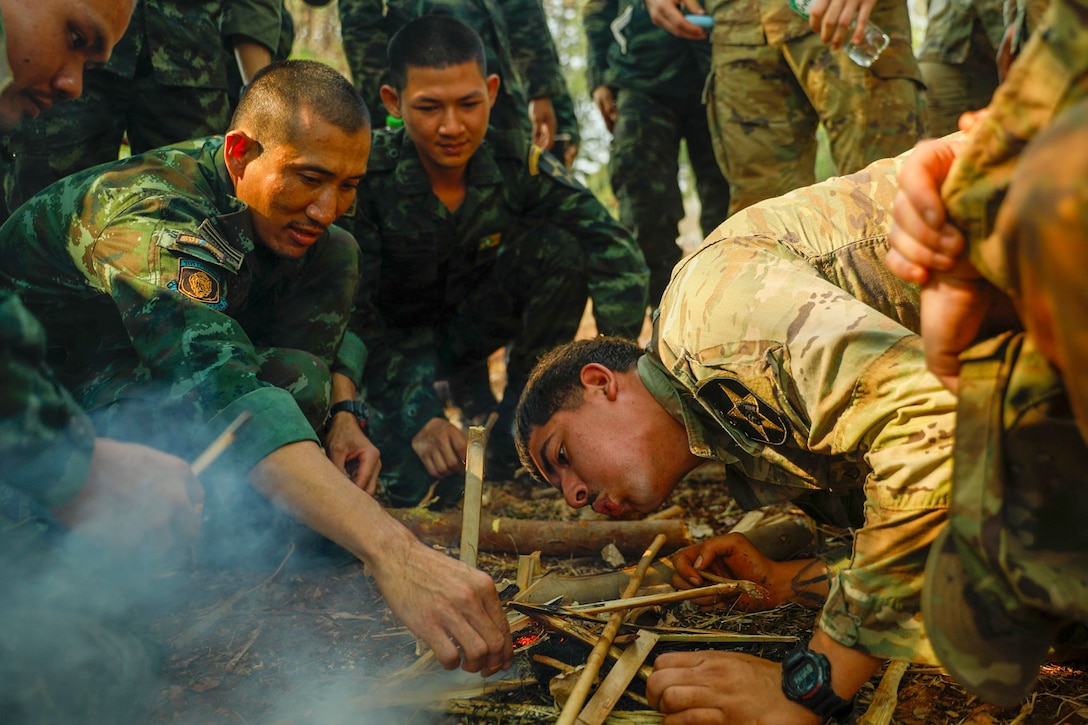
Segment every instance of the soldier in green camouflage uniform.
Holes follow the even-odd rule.
[[[310,61],[284,61],[259,72],[244,95],[226,136],[189,142],[81,172],[55,184],[27,204],[0,229],[0,287],[20,290],[51,336],[48,360],[103,433],[155,443],[188,456],[198,452],[241,413],[252,414],[226,451],[202,473],[210,495],[206,510],[213,533],[229,536],[247,528],[256,513],[262,535],[255,554],[274,545],[283,534],[257,492],[314,531],[332,540],[368,564],[391,610],[434,651],[442,665],[491,674],[513,658],[509,630],[491,577],[428,548],[380,508],[366,480],[353,481],[320,450],[316,432],[327,416],[332,374],[358,379],[365,351],[341,345],[359,281],[359,249],[349,234],[330,225],[351,206],[371,148],[368,112],[350,83],[326,65]]]
[[[526,143],[520,134],[488,128],[485,108],[474,108],[472,140],[455,164],[463,174],[463,200],[451,210],[442,200],[429,137],[422,136],[411,100],[390,105],[388,110],[404,117],[405,129],[376,131],[366,178],[361,186],[353,230],[363,252],[361,293],[351,330],[370,350],[365,377],[366,399],[372,411],[370,432],[382,453],[382,482],[393,501],[402,504],[419,502],[432,479],[445,471],[429,468],[410,444],[432,421],[445,419],[433,384],[483,362],[497,349],[511,343],[501,415],[488,448],[495,462],[515,460],[509,432],[513,408],[527,373],[540,353],[575,336],[589,294],[600,331],[637,336],[645,314],[647,273],[641,254],[624,227],[553,157]],[[409,23],[398,37],[419,47],[432,31],[469,60],[448,68],[430,69],[450,79],[443,87],[453,88],[461,65],[471,71],[467,92],[484,89],[485,78],[472,60],[479,38],[454,18],[426,16]],[[398,91],[408,95],[415,87],[406,86]],[[418,68],[409,62],[407,74]]]
[[[0,474],[0,626],[0,710],[6,723],[53,722],[136,722],[147,718],[141,710],[156,687],[154,659],[135,635],[106,621],[99,592],[110,592],[126,608],[134,599],[107,575],[123,568],[125,577],[141,576],[130,556],[162,565],[151,553],[184,550],[199,528],[199,487],[187,462],[146,447],[97,438],[88,417],[43,363],[46,351],[44,330],[14,294],[0,290],[0,454],[6,464]],[[0,131],[8,131],[46,102],[63,101],[78,95],[85,65],[104,62],[126,27],[133,5],[115,0],[23,3],[0,1]],[[71,542],[60,533],[76,529],[79,539]]]
[[[838,173],[849,174],[876,160],[907,151],[924,132],[924,110],[921,74],[912,51],[909,17],[906,0],[877,0],[869,18],[891,38],[889,46],[869,69],[850,61],[844,47],[834,51],[785,0],[732,1],[710,0],[705,9],[715,22],[709,36],[713,45],[711,74],[706,97],[709,123],[719,164],[730,183],[732,214],[754,203],[814,182],[817,124],[825,126]],[[656,23],[682,37],[706,37],[704,32],[681,18],[672,0],[646,0]],[[688,7],[699,7],[697,0],[683,0]]]
[[[957,131],[959,118],[964,112],[981,109],[986,106],[998,84],[997,52],[1005,29],[1002,0],[935,0],[930,3],[925,39],[917,57],[926,85],[927,131],[930,136],[943,136]]]
[[[5,191],[9,210],[13,210],[53,181],[85,168],[117,159],[123,137],[134,154],[180,141],[220,133],[231,117],[227,92],[227,60],[220,31],[222,0],[192,0],[183,4],[161,0],[138,0],[129,28],[105,67],[86,72],[84,94],[73,103],[45,112],[13,133],[8,146],[14,157],[6,181]]]
[[[222,136],[168,147],[69,176],[19,208],[0,232],[0,281],[5,288],[17,290],[47,330],[50,343],[48,358],[58,377],[93,416],[102,435],[140,440],[191,458],[243,410],[276,422],[247,427],[227,454],[248,469],[270,451],[291,441],[314,440],[328,407],[329,381],[358,282],[357,248],[347,233],[333,228],[301,259],[279,259],[256,237],[246,205],[233,196],[234,188],[225,164]],[[285,366],[291,379],[269,380]]]
[[[923,570],[931,542],[945,521],[949,489],[955,400],[926,369],[918,335],[918,289],[893,278],[882,265],[898,160],[886,160],[848,177],[833,179],[754,206],[721,224],[697,251],[680,263],[662,300],[650,348],[643,356],[633,343],[581,343],[549,354],[533,373],[518,407],[516,438],[524,465],[562,492],[569,504],[611,515],[655,510],[683,476],[706,459],[725,462],[728,490],[745,509],[790,499],[820,520],[856,529],[852,551],[844,560],[760,562],[741,537],[721,537],[678,554],[676,586],[689,587],[701,581],[696,568],[763,583],[769,595],[760,608],[788,600],[823,607],[810,648],[829,657],[836,693],[850,698],[885,659],[934,662],[920,613]],[[821,722],[765,683],[780,680],[774,663],[723,653],[663,655],[647,688],[651,702],[667,713],[702,704],[726,710],[723,721]]]
[[[529,105],[530,99],[542,99],[552,103],[558,127],[550,133],[565,136],[567,143],[578,144],[577,123],[559,67],[558,56],[539,0],[340,0],[338,5],[344,49],[355,85],[368,103],[380,108],[379,86],[389,82],[386,48],[392,35],[410,20],[432,13],[453,16],[480,33],[487,50],[487,69],[501,79],[499,95],[492,113],[492,125],[501,130],[519,130],[531,139],[535,130],[530,122]],[[564,97],[568,99],[554,104],[551,99]],[[384,126],[382,119],[376,119],[377,128]]]
[[[710,61],[710,43],[676,38],[653,24],[642,3],[629,0],[592,0],[583,7],[583,19],[588,45],[587,84],[613,136],[609,162],[611,185],[620,203],[620,218],[636,238],[651,271],[649,294],[651,303],[658,301],[681,254],[676,242],[678,223],[685,213],[677,176],[680,141],[685,140],[701,206],[700,222],[704,236],[729,215],[729,187],[715,160],[701,96]]]

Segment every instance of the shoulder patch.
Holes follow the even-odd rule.
[[[713,409],[720,420],[731,426],[752,440],[774,446],[782,445],[786,440],[788,432],[788,425],[780,412],[757,396],[739,380],[732,378],[716,378],[705,383],[697,390],[696,395]]]
[[[220,311],[226,308],[226,300],[220,271],[213,266],[194,259],[180,259],[177,279],[169,283],[168,287],[196,301],[207,305],[212,308]]]
[[[541,173],[571,188],[581,190],[585,188],[567,167],[555,157],[532,144],[530,148],[528,163],[530,175],[535,176]]]
[[[236,272],[240,268],[244,258],[244,253],[235,248],[215,227],[210,220],[205,219],[195,232],[173,228],[163,228],[156,232],[156,246],[186,254],[229,269]]]

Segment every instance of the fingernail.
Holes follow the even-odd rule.
[[[932,209],[928,209],[923,212],[923,218],[927,225],[934,229],[939,224],[939,217],[936,211]]]
[[[693,564],[694,569],[701,569],[703,562],[701,555],[700,554],[696,559]]]

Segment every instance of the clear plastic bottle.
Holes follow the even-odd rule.
[[[865,26],[863,42],[856,44],[848,41],[846,48],[847,55],[860,66],[868,68],[876,61],[889,44],[889,37],[878,27],[871,22]],[[815,0],[789,0],[790,7],[804,17],[809,18],[809,9]],[[852,21],[848,30],[848,37],[852,37],[857,23]]]

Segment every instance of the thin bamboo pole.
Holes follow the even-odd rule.
[[[612,613],[601,636],[588,657],[584,670],[566,702],[555,725],[573,725],[586,700],[589,690],[601,667],[616,635],[627,614],[626,609]],[[658,535],[644,553],[621,598],[631,598],[638,590],[647,570],[656,558],[666,539],[663,535]]]
[[[466,457],[465,489],[463,502],[462,525],[460,548],[460,560],[468,565],[476,568],[479,540],[483,474],[487,431],[484,426],[471,426],[468,431],[468,443]]]

